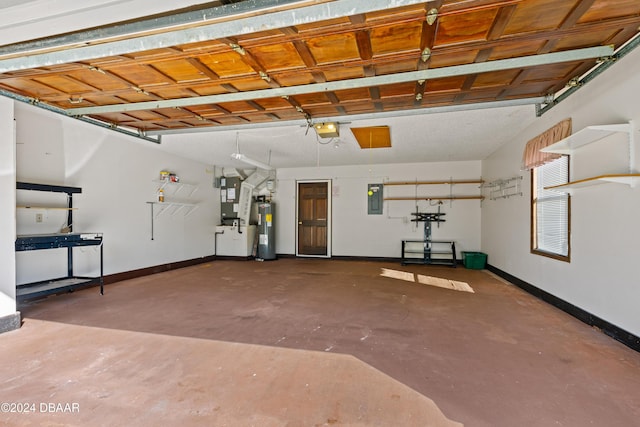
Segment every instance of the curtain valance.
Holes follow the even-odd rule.
[[[572,122],[570,117],[557,124],[553,127],[532,139],[526,144],[523,156],[523,170],[529,170],[547,163],[560,157],[560,154],[540,152],[540,150],[571,135]]]

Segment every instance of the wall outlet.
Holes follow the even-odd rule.
[[[43,221],[43,214],[41,213],[36,213],[35,217],[36,223],[42,223]]]

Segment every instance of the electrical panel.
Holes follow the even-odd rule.
[[[368,202],[368,215],[379,215],[383,214],[383,184],[368,184],[367,198]]]

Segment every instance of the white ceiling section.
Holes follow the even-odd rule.
[[[484,159],[505,143],[517,137],[518,133],[536,119],[534,106],[519,106],[444,113],[427,114],[380,119],[359,120],[340,125],[340,137],[332,139],[319,139],[312,128],[307,132],[305,125],[246,129],[237,131],[222,130],[210,132],[163,136],[161,149],[196,160],[203,160],[217,165],[229,164],[229,155],[235,151],[237,138],[241,153],[260,161],[268,162],[278,168],[397,163],[479,160]],[[390,125],[392,147],[369,150],[361,150],[348,127],[362,127]],[[242,164],[231,162],[238,167]]]
[[[486,105],[479,109],[443,112],[428,110],[395,116],[390,114],[378,117],[367,116],[342,118],[339,139],[319,139],[312,129],[307,129],[303,121],[235,129],[199,129],[194,133],[168,132],[162,136],[160,148],[177,155],[221,166],[242,166],[230,158],[238,145],[241,153],[279,168],[366,164],[475,160],[483,160],[503,144],[516,138],[520,132],[537,119],[534,104],[496,107]],[[0,1],[0,9],[3,18],[0,24],[0,46],[68,33],[182,9],[201,4],[214,5],[233,2],[204,2],[196,0],[40,0]],[[359,127],[385,125],[390,126],[392,147],[372,150],[361,150],[349,130],[350,126]],[[300,2],[307,4],[328,2],[326,0]]]

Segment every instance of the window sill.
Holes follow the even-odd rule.
[[[531,249],[530,253],[536,255],[538,255],[546,257],[565,262],[569,263],[571,262],[570,255],[570,254],[566,256],[545,251],[537,249]]]

